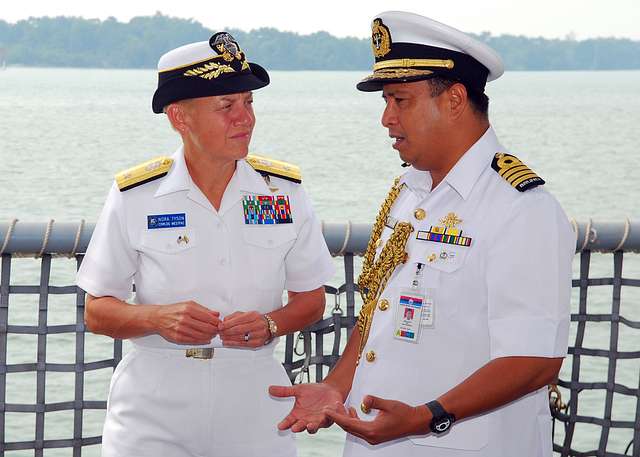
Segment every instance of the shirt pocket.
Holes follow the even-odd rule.
[[[149,250],[158,253],[173,255],[181,254],[197,246],[197,235],[194,228],[187,229],[149,230],[144,230],[140,242],[143,252]]]
[[[463,305],[460,301],[459,289],[464,287],[464,281],[461,275],[468,257],[468,248],[431,242],[426,242],[419,256],[419,260],[414,257],[411,262],[420,262],[425,264],[422,283],[427,292],[433,299],[435,303],[435,313],[436,327],[442,327],[443,322],[448,326],[454,319]]]
[[[295,230],[289,225],[248,225],[243,227],[243,238],[246,244],[268,251],[274,249],[278,249],[289,248],[296,236]]]
[[[425,248],[424,258],[426,259],[426,266],[437,271],[441,272],[446,275],[454,273],[461,269],[465,264],[469,251],[468,247],[455,246],[444,244],[429,242],[425,242],[429,244]]]
[[[241,227],[244,245],[242,260],[245,280],[252,288],[264,291],[269,291],[270,296],[275,296],[282,293],[284,286],[286,274],[285,264],[286,256],[293,245],[297,236],[295,230],[288,224],[270,226],[258,225]]]

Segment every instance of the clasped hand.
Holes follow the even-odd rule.
[[[211,310],[193,301],[188,301],[167,305],[157,306],[153,314],[152,321],[159,334],[169,341],[180,344],[191,344],[196,345],[207,344],[218,334],[219,318],[219,312]]]
[[[243,312],[237,311],[225,317],[219,324],[219,334],[224,346],[229,347],[245,347],[256,348],[264,345],[270,337],[268,325],[263,315],[255,311]]]
[[[189,344],[198,345],[209,344],[214,337],[219,335],[224,345],[228,347],[249,347],[253,348],[263,346],[270,336],[267,322],[261,314],[255,311],[245,312],[235,312],[227,316],[221,321],[219,311],[213,311],[194,301],[187,301],[168,305],[157,306],[152,318],[159,334],[169,341],[180,344]]]

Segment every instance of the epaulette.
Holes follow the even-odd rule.
[[[246,157],[246,161],[258,172],[263,175],[268,175],[277,177],[297,183],[301,183],[302,179],[301,172],[299,167],[282,161],[271,159],[251,154]]]
[[[491,165],[493,169],[513,187],[519,191],[523,192],[536,186],[545,184],[545,181],[541,178],[527,166],[514,156],[506,153],[497,153],[494,158]]]
[[[166,175],[170,169],[173,163],[173,159],[166,157],[159,157],[138,165],[116,174],[115,179],[119,189],[122,192],[160,178]]]

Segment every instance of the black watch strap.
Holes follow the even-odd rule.
[[[437,434],[441,434],[446,432],[452,425],[455,421],[455,416],[447,412],[443,407],[436,399],[427,403],[426,405],[432,414],[432,419],[430,424],[430,428],[433,433]]]

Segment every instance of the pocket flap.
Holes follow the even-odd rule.
[[[424,253],[423,257],[426,259],[426,266],[442,272],[450,273],[455,271],[462,267],[464,264],[470,248],[468,247],[455,246],[432,242],[425,242]]]
[[[263,248],[274,248],[279,247],[289,242],[293,241],[296,237],[296,232],[290,224],[277,224],[275,225],[245,225],[243,228],[243,237],[246,243]]]

